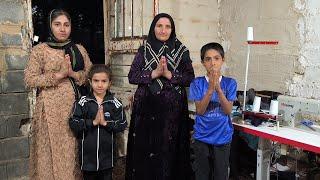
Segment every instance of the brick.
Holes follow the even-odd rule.
[[[25,67],[27,63],[28,57],[28,56],[12,55],[6,54],[5,57],[5,59],[8,71],[9,70],[24,70]]]
[[[29,116],[26,114],[22,114],[24,115],[13,116],[9,116],[7,120],[7,137],[16,137],[24,135],[20,129],[20,128],[22,124],[28,121]]]
[[[119,88],[129,88],[133,89],[137,87],[138,86],[129,83],[128,78],[129,77],[126,77],[114,76],[112,81],[113,83],[112,85]]]
[[[134,59],[135,55],[136,54],[115,54],[117,55],[113,55],[111,58],[111,64],[114,65],[131,65]]]
[[[23,136],[25,137],[14,138],[6,139],[0,141],[0,161],[14,160],[17,159],[28,158],[29,156],[29,140],[27,136]]]
[[[23,20],[24,20],[24,14],[23,5],[21,0],[1,0],[0,3],[0,22],[4,22],[8,21],[13,23],[17,23]]]
[[[112,74],[115,76],[128,76],[128,74],[130,70],[130,66],[123,66],[113,65],[111,66]]]
[[[21,130],[20,131],[20,126],[24,123],[28,122],[28,115],[24,114],[26,115],[7,116],[4,116],[0,117],[0,139],[2,138],[6,138],[22,136],[23,134]]]
[[[0,163],[0,179],[5,180],[9,179],[8,178],[7,176],[6,163]]]
[[[14,35],[3,33],[2,36],[2,44],[5,46],[20,46],[22,45],[22,41],[21,34],[12,34]]]
[[[0,139],[5,138],[7,133],[6,134],[7,124],[7,118],[4,117],[6,116],[0,116]]]
[[[25,177],[14,178],[10,180],[29,180],[29,177],[27,176],[23,176]]]
[[[5,77],[4,75],[4,80],[2,86],[2,92],[25,92],[24,79],[24,72],[22,71],[8,71],[6,75]]]
[[[0,116],[3,115],[26,114],[28,114],[29,110],[29,105],[27,93],[16,93],[14,94],[0,94]]]
[[[27,159],[21,159],[23,160],[18,160],[13,162],[7,163],[7,175],[8,179],[15,179],[19,178],[19,179],[24,177],[28,175],[28,168],[29,168],[28,164],[29,160]]]

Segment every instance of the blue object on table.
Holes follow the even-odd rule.
[[[316,131],[312,126],[314,124],[313,121],[306,119],[305,119],[300,122],[301,124],[306,126],[311,129],[311,130]]]

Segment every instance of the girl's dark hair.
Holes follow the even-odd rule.
[[[112,78],[112,73],[111,69],[109,65],[101,64],[96,64],[92,66],[88,74],[88,79],[91,80],[92,80],[93,75],[97,73],[106,73],[108,75],[110,82]]]
[[[66,11],[62,9],[53,9],[49,14],[49,20],[50,24],[51,24],[53,20],[62,15],[65,15],[70,22],[71,22],[71,18],[70,14]]]
[[[206,44],[203,46],[202,47],[200,51],[201,55],[201,61],[205,60],[204,59],[205,54],[208,50],[213,49],[217,51],[218,51],[222,58],[224,58],[224,50],[222,46],[221,45],[221,44],[215,42],[211,42],[211,43]]]

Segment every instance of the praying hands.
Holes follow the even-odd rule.
[[[76,73],[73,71],[72,66],[70,59],[70,56],[67,54],[66,53],[64,60],[65,58],[65,63],[67,67],[67,71],[59,72],[54,74],[56,79],[59,80],[63,79],[67,77],[71,77],[75,79],[76,79]]]
[[[162,76],[170,80],[172,77],[172,73],[168,70],[167,65],[167,60],[165,56],[161,56],[160,62],[158,64],[156,69],[152,71],[152,75],[151,73],[152,79],[158,78]]]
[[[96,117],[93,121],[93,125],[96,126],[98,125],[105,126],[107,125],[107,121],[105,119],[103,111],[103,106],[100,106],[96,115]]]

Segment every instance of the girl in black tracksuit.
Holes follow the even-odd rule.
[[[92,93],[90,93],[86,96],[81,97],[79,101],[75,102],[74,110],[69,122],[70,127],[80,141],[79,146],[81,168],[85,180],[112,180],[112,169],[114,164],[115,146],[115,133],[122,131],[126,128],[127,124],[125,116],[121,102],[115,98],[113,94],[109,92],[111,81],[110,82],[111,73],[110,69],[105,65],[94,65],[89,72],[89,81],[92,89]]]

